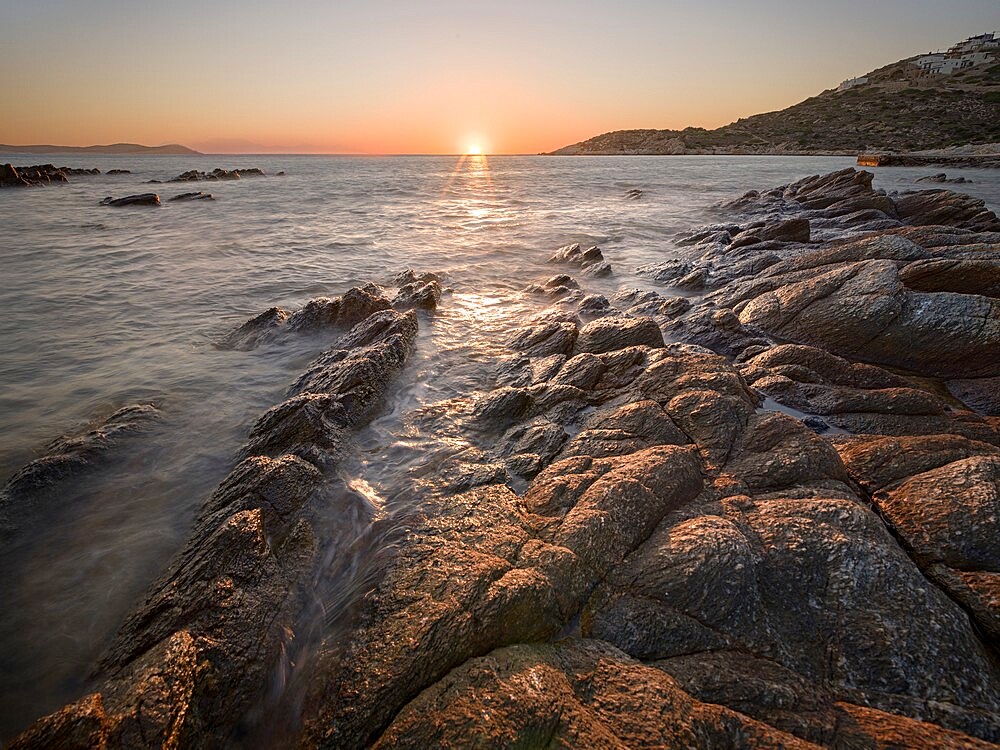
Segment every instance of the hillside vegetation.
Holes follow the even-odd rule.
[[[907,151],[1000,141],[1000,62],[991,62],[948,76],[917,77],[912,57],[869,73],[869,83],[843,92],[829,90],[783,110],[755,115],[716,129],[688,128],[681,130],[626,130],[610,132],[558,150],[554,154],[798,153],[852,153],[868,150]]]

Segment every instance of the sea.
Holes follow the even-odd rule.
[[[59,485],[56,496],[26,515],[24,525],[0,550],[0,743],[41,715],[87,693],[97,660],[145,589],[183,545],[197,511],[230,470],[252,424],[335,338],[334,333],[279,341],[249,352],[223,350],[214,345],[229,331],[272,305],[294,310],[311,298],[336,295],[369,281],[389,286],[394,275],[408,268],[445,274],[447,292],[437,313],[422,315],[416,353],[377,418],[359,434],[338,479],[384,516],[420,493],[413,488],[433,482],[438,463],[462,448],[462,435],[448,426],[448,415],[488,388],[511,331],[551,302],[524,289],[566,269],[546,262],[557,248],[570,242],[599,246],[616,273],[607,279],[581,279],[586,291],[607,294],[626,287],[652,288],[635,267],[674,257],[678,233],[721,219],[716,205],[751,189],[764,189],[854,165],[853,158],[766,156],[575,157],[515,156],[199,156],[66,154],[3,156],[16,166],[50,162],[60,166],[131,170],[127,175],[71,176],[69,183],[0,192],[0,484],[61,435],[79,433],[129,403],[154,403],[164,417],[148,430],[127,439],[108,464]],[[953,188],[982,198],[1000,214],[1000,173],[965,168],[951,171],[972,181]],[[192,169],[207,170],[260,167],[268,176],[215,182],[149,184]],[[941,169],[876,168],[875,186],[889,191],[921,188],[916,179]],[[103,197],[158,192],[162,207],[113,208],[99,204]],[[211,192],[216,200],[171,203],[166,199],[195,189]],[[412,415],[436,409],[436,421],[413,421]]]

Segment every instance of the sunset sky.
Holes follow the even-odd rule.
[[[148,3],[119,0],[0,0],[0,44],[2,51],[0,142],[9,144],[180,143],[208,152],[456,153],[476,144],[493,153],[533,153],[556,148],[609,130],[639,128],[717,127],[742,116],[784,107],[878,66],[985,31],[1000,30],[1000,0],[846,0],[841,2],[741,0],[575,2],[545,0],[489,2],[367,0],[260,2],[228,0]]]

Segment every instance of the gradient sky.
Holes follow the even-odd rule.
[[[176,142],[209,152],[456,153],[476,144],[494,153],[531,153],[553,149],[613,129],[715,127],[747,115],[782,108],[871,69],[985,31],[1000,30],[1000,0],[754,0],[631,0],[576,2],[543,0],[488,2],[366,0],[259,2],[248,0],[170,0],[154,3],[131,0],[0,0],[1,143],[81,145],[126,141],[153,144]]]

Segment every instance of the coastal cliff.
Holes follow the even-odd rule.
[[[912,57],[868,73],[866,83],[843,90],[830,89],[783,110],[751,116],[713,130],[691,127],[680,130],[635,129],[609,132],[553,151],[554,155],[626,155],[733,154],[855,154],[862,150],[907,151],[1000,141],[1000,54],[995,61],[949,75],[920,75]]]

